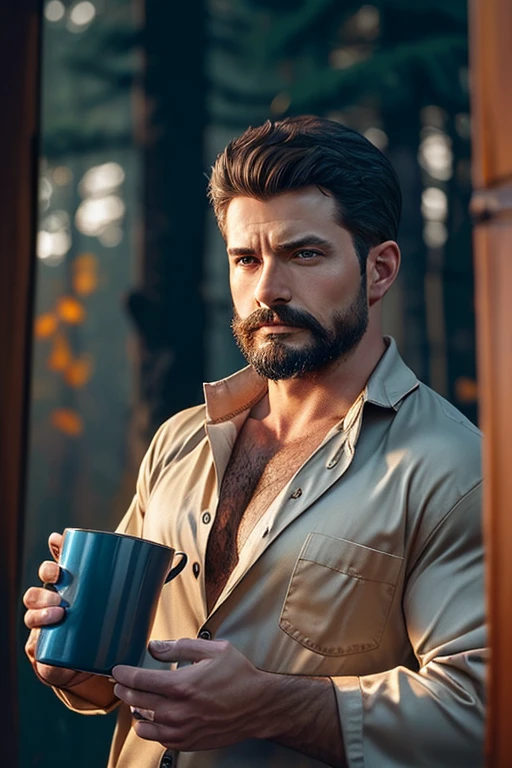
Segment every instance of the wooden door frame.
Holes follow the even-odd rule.
[[[510,37],[512,30],[512,3],[508,0],[469,0],[473,151],[472,155],[474,191],[471,207],[476,226],[474,232],[477,323],[477,345],[481,422],[484,432],[484,522],[487,558],[487,580],[486,587],[491,656],[488,680],[488,702],[486,759],[488,768],[508,768],[512,763],[512,730],[510,726],[512,678],[510,651],[512,635],[512,471],[510,464],[512,453],[512,299],[510,293],[512,286],[512,90],[510,83],[512,52]]]
[[[0,145],[2,152],[0,195],[0,485],[2,496],[0,507],[1,536],[0,541],[0,559],[2,564],[3,610],[4,619],[0,624],[0,645],[2,656],[0,687],[6,704],[2,720],[2,762],[14,768],[18,763],[18,708],[17,679],[19,596],[22,559],[23,507],[30,379],[29,379],[34,277],[34,256],[38,154],[41,4],[36,0],[17,0],[11,3],[4,3],[0,9],[0,97],[2,116],[0,122]]]

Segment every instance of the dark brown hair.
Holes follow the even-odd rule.
[[[232,140],[217,158],[212,170],[209,186],[209,194],[220,230],[224,235],[226,211],[229,203],[235,196],[247,196],[265,200],[284,192],[314,185],[334,198],[339,216],[339,223],[352,233],[355,249],[363,268],[369,248],[390,239],[396,240],[401,211],[401,194],[397,177],[391,165],[383,153],[358,132],[331,120],[310,116],[283,119],[277,122],[268,121],[259,127],[247,129],[241,136]]]

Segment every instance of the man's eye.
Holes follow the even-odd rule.
[[[248,266],[254,264],[256,260],[254,256],[242,256],[238,258],[237,258],[235,263],[238,265],[244,266]]]
[[[314,250],[308,249],[303,249],[295,254],[295,257],[304,260],[309,260],[319,256],[320,254],[319,252]]]

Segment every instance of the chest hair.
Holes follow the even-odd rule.
[[[212,608],[238,561],[239,553],[257,522],[286,484],[319,444],[325,434],[325,430],[280,445],[275,439],[269,439],[257,434],[257,429],[242,429],[235,445],[222,482],[217,513],[209,538],[206,556],[206,592],[208,608]]]

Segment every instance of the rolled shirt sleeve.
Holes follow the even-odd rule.
[[[414,766],[428,766],[434,768],[481,767],[483,763],[485,646],[484,567],[481,530],[481,484],[465,495],[438,524],[428,538],[408,575],[403,600],[403,608],[410,641],[419,665],[417,672],[404,667],[359,677],[332,677],[349,768],[410,768]]]

